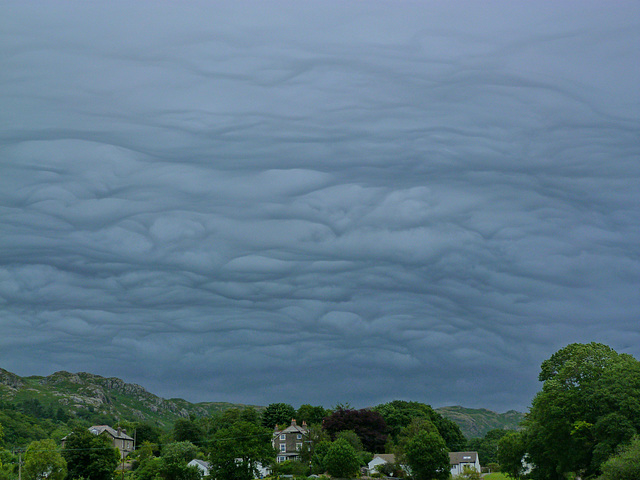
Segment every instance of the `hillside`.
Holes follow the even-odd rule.
[[[59,411],[64,415],[74,416],[103,415],[106,419],[110,418],[133,421],[144,421],[162,427],[171,426],[178,418],[187,418],[191,415],[203,416],[242,405],[221,402],[191,403],[182,399],[165,399],[150,393],[139,385],[127,383],[120,379],[113,377],[107,378],[85,372],[75,373],[61,371],[45,377],[38,376],[22,377],[0,368],[0,403],[11,405],[23,404],[26,402],[43,411],[50,412],[49,416]]]
[[[482,437],[490,430],[495,429],[508,429],[515,430],[519,428],[519,424],[524,418],[524,413],[519,412],[512,410],[505,413],[498,413],[485,409],[471,409],[458,406],[436,408],[437,412],[456,423],[467,438]]]

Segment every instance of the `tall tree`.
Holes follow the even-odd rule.
[[[286,425],[288,426],[295,417],[296,411],[291,405],[284,403],[272,403],[266,407],[262,415],[262,425],[273,430],[278,425]]]
[[[534,466],[533,477],[554,480],[561,480],[569,471],[586,477],[599,474],[601,463],[621,444],[628,443],[633,435],[640,430],[640,362],[629,355],[619,354],[609,347],[598,343],[584,344],[571,344],[555,353],[542,363],[539,378],[543,383],[542,389],[533,400],[530,412],[525,421],[527,432],[527,450]]]
[[[302,424],[303,421],[309,425],[318,424],[322,424],[323,419],[330,413],[324,407],[320,406],[313,406],[309,404],[302,404],[298,409],[296,413],[296,419],[299,424]]]
[[[92,434],[86,429],[82,428],[75,430],[66,437],[64,448],[62,452],[63,457],[67,461],[68,475],[71,478],[83,478],[93,480],[111,480],[120,461],[120,455],[118,449],[114,448],[111,443],[105,436]]]
[[[228,480],[251,480],[258,475],[258,464],[265,465],[273,461],[276,453],[271,443],[273,431],[270,429],[242,419],[216,431],[212,440],[209,453],[212,477]]]
[[[384,404],[378,405],[373,409],[382,415],[389,428],[389,432],[392,440],[396,442],[401,431],[411,423],[414,418],[422,418],[428,420],[435,426],[445,442],[449,451],[459,451],[465,447],[466,440],[459,427],[452,421],[444,417],[434,410],[431,406],[417,402],[411,402],[397,400]]]
[[[359,469],[360,461],[355,449],[344,439],[338,439],[332,443],[324,457],[324,464],[329,474],[333,477],[346,478],[351,477],[356,475]]]
[[[498,461],[502,472],[517,480],[523,477],[525,473],[525,467],[523,460],[526,454],[525,438],[523,432],[510,432],[503,436],[498,442]]]
[[[602,469],[603,473],[599,480],[636,480],[640,479],[640,437],[636,437],[627,445],[620,449],[619,453],[613,456],[602,465]]]
[[[441,436],[436,432],[423,431],[414,436],[407,443],[404,449],[404,456],[406,463],[410,469],[411,475],[414,480],[446,480],[450,478],[449,458],[448,451],[445,443]]]
[[[38,441],[32,442],[28,447],[25,454],[24,465],[24,475],[26,480],[63,480],[67,473],[67,465],[65,460],[59,451],[54,441],[50,439]]]

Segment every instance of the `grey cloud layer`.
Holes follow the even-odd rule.
[[[599,340],[638,357],[640,297],[639,94],[637,4],[544,6],[470,3],[462,5],[406,3],[394,9],[390,3],[248,4],[126,6],[106,4],[2,5],[0,124],[0,363],[21,374],[44,374],[59,368],[117,375],[168,396],[263,403],[272,401],[371,404],[393,398],[494,408],[525,408],[535,389],[538,363],[567,342]]]

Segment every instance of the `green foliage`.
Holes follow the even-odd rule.
[[[111,480],[117,467],[120,462],[120,455],[118,450],[112,446],[111,442],[103,435],[94,435],[85,429],[77,429],[67,436],[62,454],[67,463],[68,473],[69,477],[77,479],[82,478],[93,480]]]
[[[494,429],[487,432],[483,438],[474,438],[468,441],[465,450],[468,451],[476,451],[484,466],[490,463],[494,463],[498,461],[498,443],[501,438],[509,433],[509,430],[498,429]]]
[[[640,479],[640,437],[635,437],[629,444],[621,448],[618,454],[615,455],[602,464],[602,474],[599,480],[636,480]]]
[[[273,403],[268,405],[262,414],[262,425],[273,430],[276,426],[283,425],[290,425],[291,420],[295,418],[296,411],[291,405],[284,403]]]
[[[25,452],[23,472],[26,480],[63,480],[67,473],[67,465],[65,460],[59,452],[55,443],[53,440],[47,439],[48,440],[35,441],[30,444]]]
[[[519,479],[524,475],[524,468],[522,460],[526,453],[526,446],[523,432],[509,432],[498,441],[498,460],[500,464],[500,470],[512,478]]]
[[[209,452],[212,477],[228,480],[252,480],[257,474],[257,462],[265,465],[271,463],[276,454],[271,444],[272,430],[248,421],[240,419],[216,431],[213,436]]]
[[[348,478],[356,475],[360,465],[360,461],[354,448],[344,439],[338,439],[332,443],[327,452],[324,459],[324,463],[327,471],[332,477]]]
[[[299,461],[295,461],[290,460],[282,462],[273,464],[272,469],[272,474],[277,476],[284,475],[292,475],[296,477],[307,477],[309,474],[309,469],[308,465]]]
[[[336,440],[343,439],[349,443],[353,447],[356,452],[360,452],[363,451],[363,447],[362,442],[356,433],[352,430],[345,430],[340,432],[336,436]]]
[[[465,466],[462,473],[454,477],[454,480],[481,480],[482,477],[480,472],[468,466]]]
[[[422,431],[410,439],[404,448],[404,458],[411,472],[411,476],[416,480],[446,480],[450,477],[449,461],[449,457],[446,445],[441,436],[436,432]]]
[[[198,443],[202,441],[203,436],[203,432],[200,426],[192,419],[179,419],[174,423],[173,430],[173,437],[176,442],[188,441],[194,443]]]
[[[393,441],[397,442],[398,436],[403,429],[410,425],[414,419],[421,419],[430,421],[437,429],[443,439],[444,439],[448,449],[452,451],[458,451],[464,448],[466,440],[458,426],[452,421],[439,414],[428,405],[417,402],[411,402],[395,400],[394,401],[376,406],[374,410],[381,414],[390,429],[390,435]]]
[[[571,471],[586,478],[598,474],[602,463],[618,446],[640,430],[640,363],[629,355],[619,354],[606,345],[595,343],[585,344],[572,344],[560,350],[542,363],[539,379],[544,382],[542,390],[534,398],[530,412],[525,422],[527,430],[527,450],[535,467],[533,474],[536,478],[561,479]]]
[[[313,406],[309,404],[304,404],[299,407],[296,413],[296,417],[295,417],[300,425],[304,420],[309,426],[314,425],[320,425],[325,417],[331,413],[322,406]]]
[[[327,432],[323,430],[321,425],[317,424],[313,424],[308,427],[308,431],[304,442],[300,451],[300,460],[306,464],[322,463],[319,462],[316,455],[318,446],[321,442],[330,442],[330,438]],[[313,467],[313,473],[321,473],[325,470],[316,471]],[[327,452],[324,450],[323,455]]]

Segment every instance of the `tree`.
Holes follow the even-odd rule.
[[[83,478],[93,480],[111,480],[120,461],[120,455],[118,449],[114,448],[109,440],[105,437],[101,435],[94,435],[84,428],[75,430],[67,436],[62,454],[67,463],[68,475],[71,478]]]
[[[527,450],[534,466],[533,477],[558,480],[571,472],[587,477],[597,475],[604,460],[617,446],[630,440],[631,436],[640,430],[640,363],[630,355],[619,354],[609,347],[598,343],[584,344],[571,344],[558,351],[542,363],[539,378],[543,383],[542,389],[533,400],[530,412],[524,423],[527,430]]]
[[[257,467],[258,463],[265,465],[272,461],[276,454],[275,450],[271,444],[272,430],[244,420],[239,420],[215,432],[211,443],[209,455],[210,455],[211,475],[216,478],[222,478],[226,480],[251,480],[258,475]]]
[[[526,452],[525,440],[523,432],[510,432],[503,436],[498,442],[498,459],[500,466],[500,471],[515,479],[520,479],[524,475],[525,469],[523,462]]]
[[[338,439],[332,443],[327,452],[324,459],[324,463],[327,471],[332,477],[346,478],[351,477],[356,475],[360,465],[360,461],[354,448],[344,439]]]
[[[446,445],[441,436],[436,432],[422,431],[409,440],[404,449],[404,456],[406,463],[410,469],[412,477],[416,480],[446,480],[450,477],[449,461],[449,457]]]
[[[482,477],[480,472],[475,469],[465,465],[462,473],[454,477],[454,480],[481,480]]]
[[[187,441],[193,443],[200,443],[203,438],[203,432],[199,425],[195,421],[194,419],[179,419],[174,423],[173,430],[173,437],[176,442],[182,442]]]
[[[492,429],[487,432],[483,438],[473,438],[469,440],[466,447],[465,451],[476,451],[479,457],[482,461],[483,465],[487,465],[490,463],[494,463],[498,462],[498,444],[499,440],[510,432],[509,430],[501,429]]]
[[[63,480],[67,473],[67,463],[58,450],[54,441],[50,439],[31,442],[26,451],[24,461],[24,475],[26,480]]]
[[[355,432],[360,439],[366,451],[377,453],[382,453],[387,439],[387,432],[388,428],[384,419],[379,413],[373,410],[367,409],[356,410],[352,409],[344,409],[339,407],[329,416],[325,418],[323,426],[328,433],[335,439],[338,433],[345,430],[351,430]]]
[[[336,440],[341,439],[345,440],[353,447],[356,452],[360,452],[364,450],[363,445],[359,437],[354,431],[350,430],[345,430],[340,432],[336,436]]]
[[[461,451],[467,442],[459,427],[452,421],[444,417],[435,411],[431,406],[417,402],[411,402],[396,400],[394,401],[376,406],[374,410],[381,414],[389,428],[389,433],[393,441],[397,442],[398,436],[404,428],[408,426],[414,419],[418,418],[429,420],[437,429],[450,451]]]
[[[291,405],[284,403],[272,403],[266,407],[262,415],[262,425],[273,430],[277,425],[289,425],[292,419],[294,419],[296,411]]]
[[[322,424],[323,419],[330,413],[324,407],[320,406],[313,406],[309,404],[304,404],[299,407],[296,413],[296,418],[299,423],[306,422],[310,426],[316,424]]]
[[[615,455],[602,464],[602,475],[598,480],[636,480],[640,479],[640,437],[635,437],[629,444],[621,448],[618,454]]]
[[[196,457],[197,453],[197,447],[188,441],[169,443],[163,447],[159,473],[164,480],[200,480],[201,475],[197,467],[188,466],[187,462]]]

